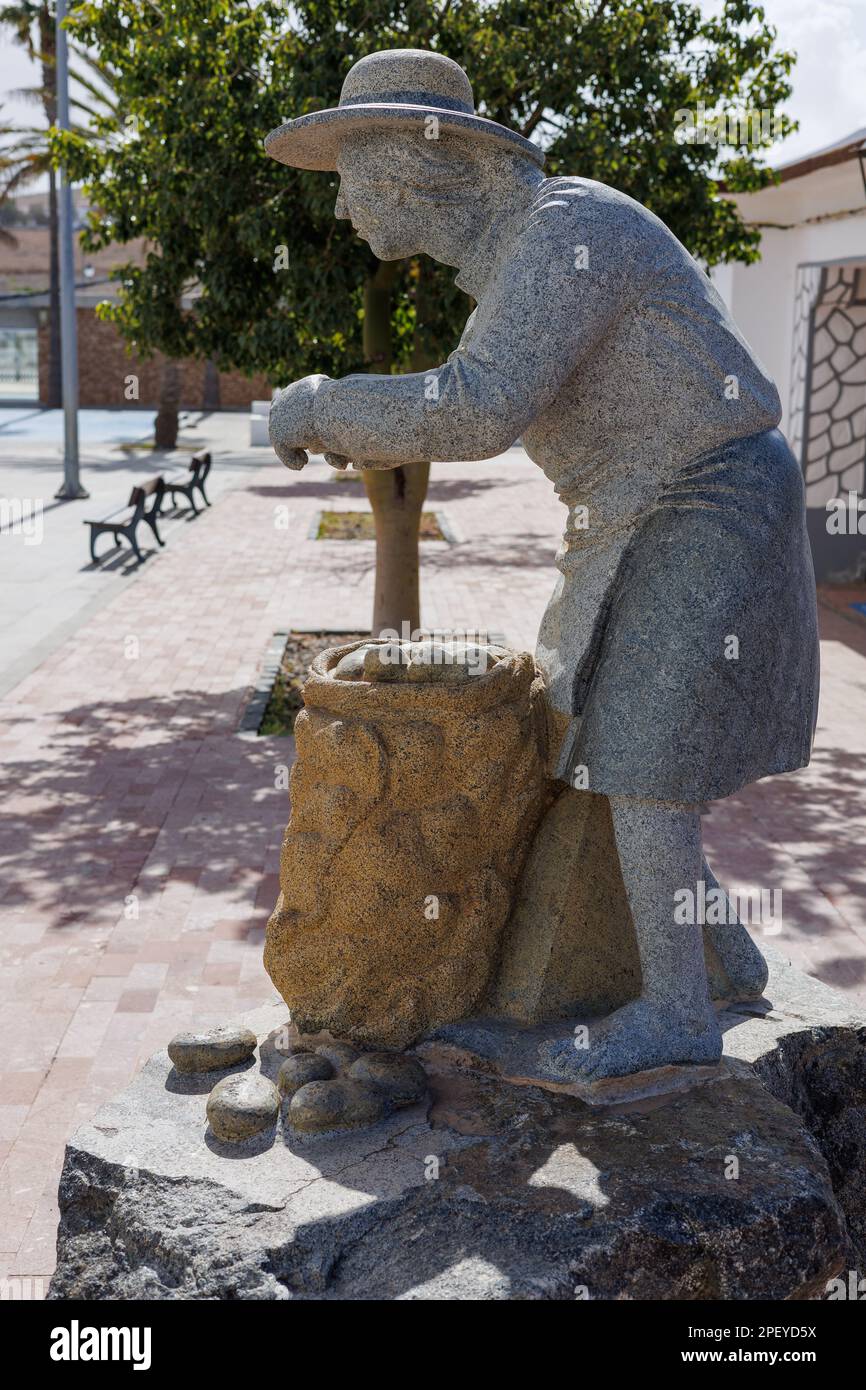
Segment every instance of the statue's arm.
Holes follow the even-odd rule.
[[[356,374],[339,380],[315,379],[315,389],[308,393],[309,415],[299,426],[289,444],[386,468],[413,460],[465,460],[489,458],[506,450],[540,412],[548,407],[628,302],[628,287],[621,254],[615,255],[610,227],[599,227],[579,216],[573,204],[540,209],[496,275],[478,307],[472,329],[443,365],[425,372],[395,376]],[[296,392],[304,383],[295,383],[287,392]]]

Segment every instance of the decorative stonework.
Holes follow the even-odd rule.
[[[840,265],[800,267],[795,312],[791,419],[793,447],[803,463],[808,505],[819,506],[851,489],[862,494],[866,480],[866,265]]]
[[[820,292],[823,268],[814,264],[798,267],[795,295],[792,341],[793,347],[791,377],[789,397],[789,437],[792,449],[796,457],[801,460],[807,401],[807,393],[812,330],[812,314]]]

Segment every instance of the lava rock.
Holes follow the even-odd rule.
[[[349,1068],[348,1078],[365,1083],[376,1090],[395,1106],[412,1104],[422,1100],[427,1091],[427,1077],[423,1065],[415,1058],[399,1053],[382,1051],[365,1053]]]
[[[315,1053],[330,1062],[336,1072],[340,1072],[349,1068],[355,1062],[359,1055],[358,1049],[347,1043],[336,1041],[315,1046]]]
[[[399,1109],[375,1126],[248,1147],[241,1162],[231,1146],[202,1143],[202,1096],[169,1088],[170,1064],[163,1050],[68,1140],[60,1189],[58,1261],[48,1295],[51,1300],[357,1300],[548,1301],[600,1300],[753,1301],[820,1299],[838,1271],[866,1270],[866,1019],[854,1004],[793,969],[765,945],[771,968],[767,1005],[732,1006],[723,1014],[727,1074],[692,1089],[623,1107],[594,1109],[568,1095],[505,1082],[457,1049],[441,1048],[439,1063],[425,1059],[431,1094],[430,1115]],[[274,1002],[244,1019],[264,1039],[285,1025],[285,1006]],[[730,1154],[741,1159],[737,1182],[725,1176]],[[305,1090],[358,1085],[343,1079],[310,1084]]]
[[[334,1068],[328,1059],[310,1052],[297,1052],[282,1063],[277,1078],[277,1086],[282,1096],[287,1097],[293,1096],[299,1088],[310,1082],[331,1079],[334,1075]]]
[[[286,1119],[292,1129],[306,1133],[318,1133],[374,1124],[385,1117],[388,1108],[386,1098],[375,1089],[345,1078],[314,1082],[301,1087],[293,1096],[286,1113]]]
[[[270,1080],[257,1072],[223,1078],[211,1091],[207,1104],[207,1117],[214,1135],[223,1142],[236,1143],[254,1136],[276,1123],[280,1107],[279,1091]]]
[[[224,1069],[245,1062],[253,1056],[257,1042],[256,1036],[248,1028],[225,1026],[198,1033],[179,1033],[168,1044],[168,1054],[178,1072],[185,1073],[205,1072]]]

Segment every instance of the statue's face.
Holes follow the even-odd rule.
[[[345,143],[338,161],[340,188],[335,207],[335,217],[350,220],[357,234],[368,243],[378,259],[389,261],[416,255],[424,249],[422,210],[412,195],[408,152],[396,137],[358,134]]]
[[[444,132],[435,141],[426,137],[423,126],[411,129],[354,132],[344,140],[337,162],[341,185],[334,212],[338,218],[347,218],[380,260],[390,261],[426,252],[454,266],[468,235],[469,222],[479,231],[477,202],[479,171],[465,145]]]

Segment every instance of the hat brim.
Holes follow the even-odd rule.
[[[340,147],[347,133],[361,129],[396,131],[414,128],[434,115],[441,126],[486,143],[504,144],[530,158],[541,168],[544,164],[544,155],[541,149],[516,131],[480,116],[429,106],[402,104],[361,103],[353,105],[322,110],[292,120],[270,132],[264,142],[267,154],[294,168],[335,172]]]

